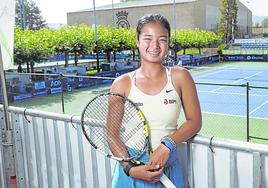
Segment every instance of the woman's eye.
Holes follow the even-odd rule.
[[[167,39],[160,39],[161,42],[167,42]]]

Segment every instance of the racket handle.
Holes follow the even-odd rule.
[[[167,176],[163,173],[160,178],[161,183],[167,188],[176,188],[176,187]]]

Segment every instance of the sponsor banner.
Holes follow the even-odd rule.
[[[0,44],[1,48],[2,56],[4,70],[8,69],[13,68],[13,63],[14,59],[13,58],[14,34],[15,14],[15,0],[0,0]]]
[[[50,89],[50,93],[53,94],[61,93],[62,91],[61,87],[57,87],[59,88],[52,88]]]
[[[224,58],[227,61],[265,61],[266,58],[265,57],[267,56],[263,55],[225,55]]]
[[[33,92],[33,95],[36,96],[43,96],[48,94],[48,90],[42,90],[44,91],[39,91]]]
[[[50,87],[52,88],[56,88],[61,87],[61,81],[59,80],[51,80],[50,83]]]
[[[13,97],[14,102],[16,100],[20,100],[30,98],[32,98],[34,96],[30,93],[24,93],[26,94],[22,94],[13,96]]]
[[[43,82],[35,82],[34,84],[35,90],[45,89],[46,88],[45,81],[41,81]]]

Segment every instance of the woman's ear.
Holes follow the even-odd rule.
[[[136,45],[139,49],[139,41],[137,37],[136,40]]]

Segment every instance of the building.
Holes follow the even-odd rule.
[[[137,20],[143,15],[150,13],[159,13],[165,16],[170,21],[172,28],[181,29],[199,28],[205,30],[216,31],[217,26],[220,21],[220,4],[221,0],[168,0],[170,1],[162,0],[144,0],[140,1],[134,1],[119,3],[96,7],[97,24],[106,26],[108,25],[127,28],[132,27],[136,27]],[[251,36],[252,17],[252,13],[245,5],[238,1],[238,23],[242,37],[247,37]],[[68,13],[67,14],[67,25],[81,24],[85,24],[92,26],[94,22],[93,9],[87,9]]]

